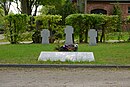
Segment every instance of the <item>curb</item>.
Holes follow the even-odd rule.
[[[90,65],[76,64],[0,64],[0,68],[5,67],[7,67],[18,68],[16,67],[21,68],[130,68],[130,65],[125,66],[127,65],[123,66],[124,65]]]

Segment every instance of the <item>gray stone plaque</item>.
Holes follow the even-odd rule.
[[[73,44],[73,37],[72,39],[73,30],[74,30],[72,26],[66,26],[65,31],[66,36],[65,43],[66,44]]]
[[[43,61],[52,60],[50,61],[55,61],[59,60],[64,62],[64,61],[68,60],[73,61],[87,61],[92,62],[90,61],[95,61],[94,57],[93,52],[41,52],[39,56],[38,60]]]
[[[90,47],[91,46],[95,46],[96,44],[97,31],[94,29],[90,29],[88,33],[89,38],[90,36],[89,42]]]
[[[41,31],[42,43],[43,44],[49,44],[50,31],[48,29],[44,29]]]

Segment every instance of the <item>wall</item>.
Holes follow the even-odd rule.
[[[103,2],[87,2],[87,7],[86,5],[87,13],[91,13],[91,10],[98,9],[102,9],[107,11],[107,15],[112,15],[113,13],[113,8],[114,4],[118,4],[117,3]],[[130,13],[128,13],[128,7],[130,7],[130,3],[120,3],[120,5],[122,12],[122,18],[124,21],[129,14],[130,16]],[[128,28],[130,28],[130,25],[127,25],[123,24],[122,27],[125,32],[127,29]]]
[[[112,15],[113,11],[113,7],[115,3],[116,4],[117,3],[103,2],[88,2],[86,7],[87,11],[87,13],[91,13],[91,10],[96,9],[103,9],[107,11],[107,15]],[[121,8],[122,12],[122,16],[125,17],[129,15],[128,12],[128,7],[130,7],[130,3],[120,3]]]

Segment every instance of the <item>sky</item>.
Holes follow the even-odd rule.
[[[17,12],[18,14],[17,5],[17,4],[13,2],[12,1],[9,12],[12,12],[16,14]]]

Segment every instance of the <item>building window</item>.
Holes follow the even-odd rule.
[[[103,9],[95,9],[90,11],[92,12],[90,13],[99,14],[107,14],[107,11]]]
[[[128,7],[128,14],[130,14],[130,7]]]

